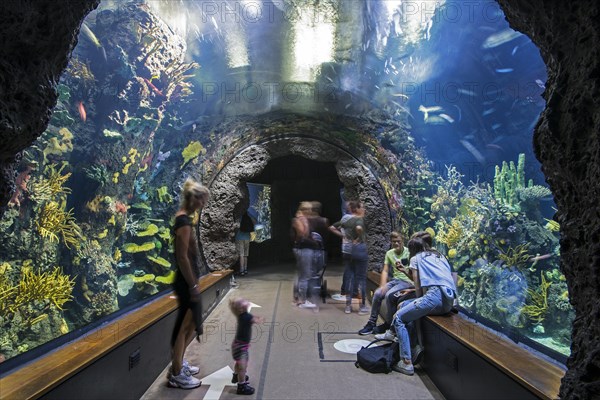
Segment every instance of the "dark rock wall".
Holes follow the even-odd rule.
[[[39,135],[46,129],[52,109],[57,101],[56,85],[68,62],[71,52],[76,44],[80,26],[85,16],[99,5],[100,0],[71,0],[64,2],[33,0],[4,0],[0,6],[0,96],[0,210],[4,209],[14,190],[15,170],[20,152],[32,144]]]
[[[499,0],[512,27],[528,35],[539,48],[548,69],[545,97],[548,104],[537,126],[534,138],[534,148],[555,198],[558,208],[558,220],[561,226],[561,266],[568,283],[570,299],[576,313],[572,335],[572,354],[567,363],[568,370],[563,380],[560,394],[561,398],[578,399],[600,398],[600,278],[600,156],[600,109],[598,105],[600,69],[600,5],[597,1]]]

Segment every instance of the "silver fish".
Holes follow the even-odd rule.
[[[496,33],[491,35],[482,43],[482,48],[486,49],[490,49],[511,41],[523,35],[522,34],[509,28],[508,28]]]
[[[460,142],[475,158],[479,163],[483,164],[485,161],[485,159],[481,153],[469,142],[461,138]]]

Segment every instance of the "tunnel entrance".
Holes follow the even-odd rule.
[[[341,192],[344,186],[338,177],[334,162],[323,162],[310,160],[296,155],[289,155],[270,160],[262,172],[250,182],[271,186],[271,239],[261,243],[251,243],[250,248],[249,264],[253,266],[266,263],[289,262],[294,260],[290,239],[290,222],[294,215],[300,201],[319,201],[322,205],[321,215],[329,219],[331,223],[340,220],[342,213],[342,203]],[[338,258],[340,251],[340,241],[334,234],[327,243],[327,251],[330,259]]]
[[[250,200],[248,183],[271,185],[272,213],[272,239],[251,246],[249,265],[256,265],[258,260],[270,262],[285,262],[293,260],[289,232],[291,220],[300,201],[320,201],[323,205],[322,215],[334,222],[340,219],[342,211],[341,188],[346,199],[357,199],[363,203],[366,211],[365,222],[370,265],[378,267],[389,246],[389,233],[392,229],[392,219],[386,195],[377,178],[366,165],[340,146],[312,137],[289,135],[269,139],[245,147],[230,159],[208,185],[211,193],[209,202],[202,212],[200,235],[203,246],[203,257],[211,271],[232,268],[238,261],[234,238],[242,214],[248,208]],[[339,243],[334,239],[329,245],[333,258],[339,251]]]

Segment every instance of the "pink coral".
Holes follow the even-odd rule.
[[[27,166],[27,168],[18,175],[15,182],[16,186],[16,189],[12,197],[8,203],[15,206],[20,207],[20,200],[22,193],[27,191],[27,184],[30,178],[30,174],[33,168],[31,166]]]
[[[127,205],[119,201],[116,201],[115,203],[115,207],[116,211],[124,214],[127,213]]]

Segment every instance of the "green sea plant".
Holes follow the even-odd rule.
[[[546,280],[543,274],[541,274],[541,283],[537,290],[527,289],[528,297],[528,303],[522,308],[522,312],[534,323],[539,324],[544,321],[548,308],[548,290],[552,283],[547,281]]]
[[[513,211],[520,211],[519,200],[517,196],[517,190],[525,188],[525,177],[524,173],[525,159],[525,154],[521,153],[518,157],[517,168],[512,160],[509,165],[505,160],[502,164],[502,169],[498,166],[495,167],[494,185],[494,195],[497,201]]]
[[[206,151],[199,141],[192,141],[186,146],[182,152],[183,162],[179,169],[182,169],[189,162],[194,159],[198,157],[202,153],[203,155]]]
[[[59,205],[57,201],[51,201],[45,204],[38,216],[36,223],[37,231],[44,239],[48,239],[52,242],[58,242],[60,234],[66,247],[69,248],[73,247],[78,248],[80,244],[80,240],[83,235],[81,229],[77,224],[73,214],[73,209],[65,211],[64,206]]]
[[[546,223],[547,222],[545,226],[546,229],[552,232],[559,232],[560,230],[560,224],[557,222],[553,220],[549,219],[545,219]]]
[[[528,253],[530,247],[529,243],[520,244],[515,247],[508,247],[505,251],[502,247],[501,243],[497,241],[496,244],[500,252],[498,259],[504,262],[507,266],[522,267],[528,262],[531,257]]]
[[[160,202],[167,203],[171,203],[173,200],[173,198],[169,192],[168,194],[168,190],[167,186],[163,186],[157,189],[157,196]]]
[[[86,176],[90,179],[99,183],[101,187],[110,181],[110,174],[107,169],[105,165],[100,164],[98,165],[92,165],[88,168],[84,168],[83,170]]]
[[[139,245],[135,243],[128,243],[124,244],[123,251],[127,252],[128,253],[133,253],[144,252],[152,250],[156,247],[154,242],[146,242],[145,244]]]
[[[144,231],[140,231],[135,235],[139,237],[152,236],[160,231],[159,230],[158,226],[152,223],[150,223]]]

